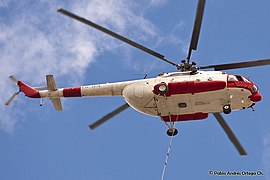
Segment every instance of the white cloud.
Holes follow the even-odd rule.
[[[185,28],[185,23],[181,21],[179,23],[174,25],[166,36],[160,37],[158,43],[159,47],[161,45],[174,45],[180,47],[182,47],[182,53],[186,54],[188,48],[185,47],[190,45],[186,42],[180,38],[179,37],[182,32]]]
[[[143,13],[136,13],[137,10],[132,1],[118,0],[104,0],[100,1],[96,0],[89,2],[85,0],[80,2],[74,1],[68,4],[58,4],[55,2],[41,0],[34,3],[28,0],[14,4],[7,0],[1,1],[0,5],[6,12],[0,14],[1,23],[0,28],[0,59],[1,63],[0,70],[0,83],[1,87],[0,98],[0,113],[4,114],[0,120],[0,127],[7,132],[11,133],[21,116],[19,111],[12,106],[7,108],[3,104],[16,89],[13,84],[6,78],[11,74],[15,74],[17,78],[22,79],[35,85],[40,84],[44,84],[45,75],[51,73],[55,75],[58,79],[62,77],[68,77],[71,83],[78,82],[83,78],[87,68],[95,61],[96,57],[104,51],[110,51],[120,47],[111,39],[99,32],[93,31],[89,28],[73,20],[56,13],[57,8],[64,7],[80,15],[112,28],[119,32],[145,38],[156,35],[154,25],[144,18]],[[107,43],[103,43],[105,38]]]
[[[93,20],[93,21],[114,29],[116,31],[122,34],[125,33],[129,33],[129,30],[132,30],[130,35],[134,35],[147,36],[155,36],[156,34],[155,30],[154,25],[143,17],[143,11],[136,6],[132,1],[120,0],[94,0],[86,5],[82,3],[77,3],[74,8],[74,12],[75,12],[85,17]]]

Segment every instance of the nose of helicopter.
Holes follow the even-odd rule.
[[[250,100],[254,102],[258,102],[262,100],[262,95],[259,93],[257,92],[249,96]]]

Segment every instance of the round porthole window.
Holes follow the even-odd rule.
[[[164,83],[162,83],[158,86],[157,91],[158,89],[158,93],[163,94],[167,93],[168,91],[168,86]]]

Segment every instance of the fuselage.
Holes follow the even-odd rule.
[[[126,101],[135,109],[146,114],[161,117],[166,121],[180,121],[189,120],[204,119],[208,117],[208,113],[222,112],[223,105],[230,105],[232,110],[238,110],[250,107],[256,102],[261,100],[261,96],[258,92],[255,84],[245,78],[240,76],[238,81],[237,76],[215,71],[203,72],[205,71],[200,71],[196,74],[190,74],[190,72],[186,72],[166,73],[157,77],[158,78],[151,79],[141,82],[134,83],[126,87],[123,91],[123,95]],[[164,84],[167,89],[163,92],[157,89]]]
[[[54,91],[47,90],[39,91],[31,89],[29,90],[27,85],[21,81],[19,81],[22,90],[28,97],[39,98],[83,97],[102,96],[123,96],[125,100],[131,107],[140,112],[148,115],[161,117],[165,121],[176,121],[207,119],[208,113],[222,112],[222,107],[225,105],[230,105],[231,110],[238,110],[247,108],[253,106],[256,102],[260,101],[262,97],[258,92],[257,86],[249,80],[241,76],[232,75],[217,71],[199,71],[195,73],[184,72],[163,73],[154,78],[130,81],[92,85],[58,89]]]

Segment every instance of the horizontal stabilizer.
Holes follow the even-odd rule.
[[[62,108],[62,104],[60,98],[51,98],[51,100],[54,106],[55,110],[60,111],[64,110]]]
[[[53,75],[46,75],[47,86],[48,90],[53,91],[59,90],[58,89],[55,82]]]
[[[48,90],[51,91],[57,91],[58,89],[54,79],[53,75],[46,75],[47,87]],[[60,111],[62,111],[63,110],[62,105],[60,98],[51,98],[51,102],[53,103],[55,110]]]

